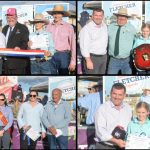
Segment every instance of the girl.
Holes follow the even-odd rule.
[[[148,119],[149,111],[149,105],[145,102],[140,102],[136,105],[136,109],[137,117],[135,118],[129,123],[127,131],[129,137],[130,134],[140,136],[145,136],[150,137],[150,120]]]
[[[150,44],[150,25],[148,24],[143,24],[141,28],[141,33],[142,31],[141,35],[142,36],[140,36],[137,38],[136,38],[133,46],[133,50],[137,47],[143,44]],[[138,70],[140,69],[136,68],[137,72],[137,74],[150,74],[150,71],[142,70]]]
[[[2,149],[2,145],[3,145],[3,149],[9,149],[10,141],[11,141],[10,136],[10,134],[8,130],[12,125],[13,121],[13,114],[11,108],[12,107],[7,106],[6,102],[6,98],[4,94],[0,94],[0,149]]]

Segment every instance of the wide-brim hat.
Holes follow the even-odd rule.
[[[95,88],[93,87],[96,86],[98,84],[95,82],[90,82],[88,85],[87,89]]]
[[[130,16],[129,17],[128,12],[126,8],[120,8],[118,11],[118,13],[113,13],[114,15],[119,16],[124,16],[128,18],[132,16]]]
[[[62,5],[55,5],[53,9],[54,10],[48,11],[46,12],[51,15],[52,15],[56,13],[62,13],[63,15],[63,17],[69,17],[70,15],[70,13],[69,12],[64,10],[64,6]]]
[[[37,13],[37,15],[36,13],[33,21],[29,20],[30,24],[34,24],[38,22],[42,22],[46,24],[46,25],[49,24],[49,20],[45,19],[44,15],[40,13]]]
[[[142,89],[143,91],[147,90],[150,91],[150,86],[146,84]]]

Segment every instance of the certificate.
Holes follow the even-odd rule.
[[[26,133],[26,135],[34,141],[36,141],[40,136],[39,132],[35,131],[31,126]]]
[[[40,49],[44,48],[48,49],[49,45],[49,43],[48,34],[38,34],[40,35],[35,34],[34,35],[30,35],[30,41],[32,41],[31,49]]]
[[[125,149],[150,149],[150,138],[145,136],[143,138],[143,136],[129,135],[126,142],[126,146]]]

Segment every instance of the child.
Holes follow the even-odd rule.
[[[49,21],[44,18],[43,14],[38,13],[40,14],[35,14],[34,20],[33,21],[29,21],[30,23],[35,25],[35,27],[36,31],[33,33],[31,33],[29,37],[30,41],[28,42],[28,46],[32,49],[38,49],[45,50],[45,58],[31,58],[31,74],[55,74],[52,71],[52,64],[51,60],[50,60],[53,55],[55,51],[53,41],[50,33],[45,31],[44,28],[49,22]],[[42,42],[43,38],[46,42],[45,41],[44,45],[40,45],[42,44],[41,40]],[[36,40],[34,44],[34,39],[38,40],[37,42]]]
[[[149,105],[145,102],[140,102],[136,105],[136,109],[137,117],[135,118],[129,123],[127,131],[129,137],[130,134],[140,136],[145,136],[150,137],[150,120],[148,119],[149,111]]]
[[[135,41],[134,45],[133,46],[133,50],[137,47],[143,44],[150,44],[150,25],[148,24],[143,24],[141,28],[141,32],[142,32],[140,37],[136,38]],[[137,74],[150,74],[150,71],[142,70],[140,70],[136,68],[137,70]]]

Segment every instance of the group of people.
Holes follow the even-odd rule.
[[[148,24],[143,23],[142,27],[141,28],[141,35],[138,35],[135,27],[128,20],[131,16],[128,15],[128,11],[127,8],[120,8],[117,13],[113,13],[116,17],[116,23],[112,23],[108,26],[104,23],[103,18],[104,20],[104,12],[101,8],[97,8],[93,10],[92,17],[91,21],[84,26],[80,31],[79,34],[79,44],[81,52],[81,54],[83,58],[83,73],[88,74],[119,74],[121,71],[121,74],[130,74],[134,73],[139,74],[148,74],[149,72],[150,71],[138,69],[135,65],[134,62],[134,51],[137,46],[144,44],[150,44],[150,25]]]
[[[63,17],[69,17],[70,13],[64,10],[64,5],[55,5],[53,10],[47,11],[48,14],[53,16],[53,21],[51,22],[45,19],[44,15],[41,13],[36,13],[33,20],[29,20],[30,24],[33,24],[35,28],[35,32],[29,33],[28,28],[24,25],[18,22],[17,10],[14,8],[9,8],[6,13],[6,17],[8,25],[4,26],[0,35],[0,48],[9,48],[14,50],[25,50],[32,49],[41,50],[45,50],[43,58],[38,57],[34,57],[30,58],[28,57],[6,56],[0,57],[0,74],[4,74],[8,75],[13,74],[59,74],[63,75],[65,74],[69,74],[69,72],[75,71],[76,61],[76,46],[75,35],[73,26],[63,20]],[[33,39],[42,38],[38,39],[38,43],[44,39],[44,45],[40,44],[41,43],[36,44],[36,41],[33,40]]]
[[[70,122],[71,116],[71,110],[70,106],[68,102],[63,100],[62,97],[62,92],[60,89],[56,88],[52,90],[52,100],[47,102],[47,103],[44,108],[41,103],[39,103],[37,99],[38,95],[37,91],[33,90],[30,91],[29,99],[30,100],[21,104],[17,115],[17,121],[19,129],[20,135],[20,149],[34,149],[36,148],[36,144],[38,140],[43,139],[47,136],[48,139],[49,149],[57,149],[58,147],[61,149],[68,149],[68,126]],[[6,104],[6,98],[4,94],[0,94],[0,149],[10,149],[10,145],[11,139],[10,129],[13,123],[13,115],[11,107]],[[34,141],[31,137],[27,135],[27,132],[29,128],[31,128],[39,134],[40,134],[40,137],[36,140]]]
[[[129,104],[127,104],[124,100],[126,96],[126,87],[121,83],[114,83],[111,89],[110,96],[110,100],[106,101],[104,104],[100,105],[94,115],[94,119],[96,134],[96,149],[125,149],[127,140],[130,135],[150,137],[150,122],[149,117],[150,107],[149,102],[146,100],[149,96],[149,90],[145,89],[144,91],[144,95],[142,95],[135,108],[136,112],[136,116],[132,116],[132,110]]]

